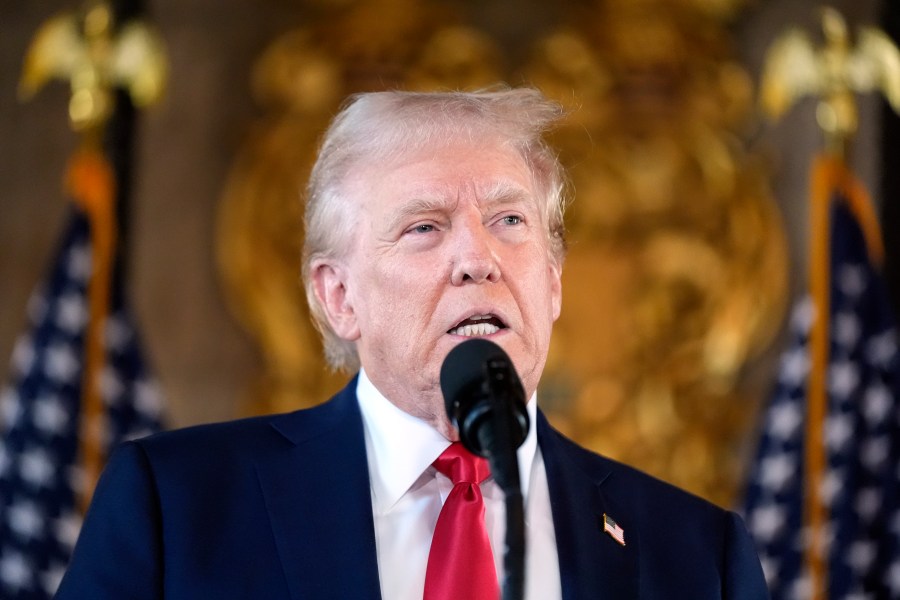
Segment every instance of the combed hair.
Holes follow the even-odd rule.
[[[332,368],[352,372],[360,367],[354,344],[338,337],[333,331],[315,293],[310,265],[319,260],[341,258],[350,248],[357,211],[350,210],[354,202],[363,202],[362,198],[350,198],[346,185],[362,166],[385,164],[393,158],[429,147],[439,147],[454,141],[499,140],[519,152],[530,171],[540,200],[544,202],[543,211],[552,257],[561,265],[565,252],[564,221],[566,177],[555,152],[544,142],[543,135],[562,118],[563,110],[559,105],[547,100],[538,90],[498,88],[479,92],[438,92],[430,93],[393,91],[359,94],[351,97],[326,131],[307,187],[303,260],[303,276],[312,319],[323,337],[326,359]]]

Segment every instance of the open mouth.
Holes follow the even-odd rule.
[[[447,333],[466,337],[483,336],[489,335],[508,327],[496,315],[490,314],[483,314],[481,315],[474,315],[469,317],[450,329]]]

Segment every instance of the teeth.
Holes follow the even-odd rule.
[[[472,320],[476,321],[483,320],[487,320],[491,318],[491,315],[487,314],[483,314],[485,315],[474,315],[469,319]]]
[[[499,331],[499,327],[490,323],[481,323],[477,324],[470,324],[459,327],[450,331],[451,334],[470,337],[473,336],[482,336],[491,334]]]

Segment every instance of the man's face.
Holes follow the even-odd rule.
[[[451,439],[455,435],[446,418],[438,377],[442,363],[452,347],[473,336],[486,337],[504,348],[517,368],[528,396],[536,389],[546,359],[553,322],[559,317],[561,302],[560,268],[550,255],[547,230],[528,169],[518,153],[497,143],[459,142],[405,155],[385,165],[363,169],[349,187],[356,202],[352,245],[344,259],[313,271],[317,286],[337,335],[356,343],[361,363],[374,385],[404,411],[430,422]]]

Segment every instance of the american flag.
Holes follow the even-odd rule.
[[[603,522],[604,532],[607,533],[620,544],[624,546],[625,542],[624,531],[614,520],[604,513],[603,516]]]
[[[17,342],[13,353],[10,384],[0,394],[0,577],[0,599],[37,600],[52,597],[66,567],[82,521],[76,502],[84,484],[77,457],[84,336],[88,320],[87,286],[91,271],[90,233],[87,218],[75,210],[48,279],[33,295],[28,306],[29,327]],[[157,431],[161,425],[161,395],[149,376],[141,356],[139,341],[125,305],[121,288],[113,286],[110,313],[105,324],[106,363],[101,373],[101,393],[107,417],[102,433],[107,450],[124,440]]]
[[[900,428],[898,400],[900,391],[900,372],[895,325],[884,282],[870,259],[861,227],[841,195],[834,194],[831,201],[829,351],[826,378],[827,405],[823,430],[825,466],[821,497],[827,515],[823,538],[824,543],[827,598],[852,600],[900,598]],[[762,438],[748,483],[744,513],[755,541],[773,600],[796,600],[812,598],[813,583],[804,569],[804,553],[811,537],[803,524],[806,401],[811,362],[808,342],[816,307],[809,296],[795,306],[791,320],[791,343],[782,358],[775,393],[764,415]]]

